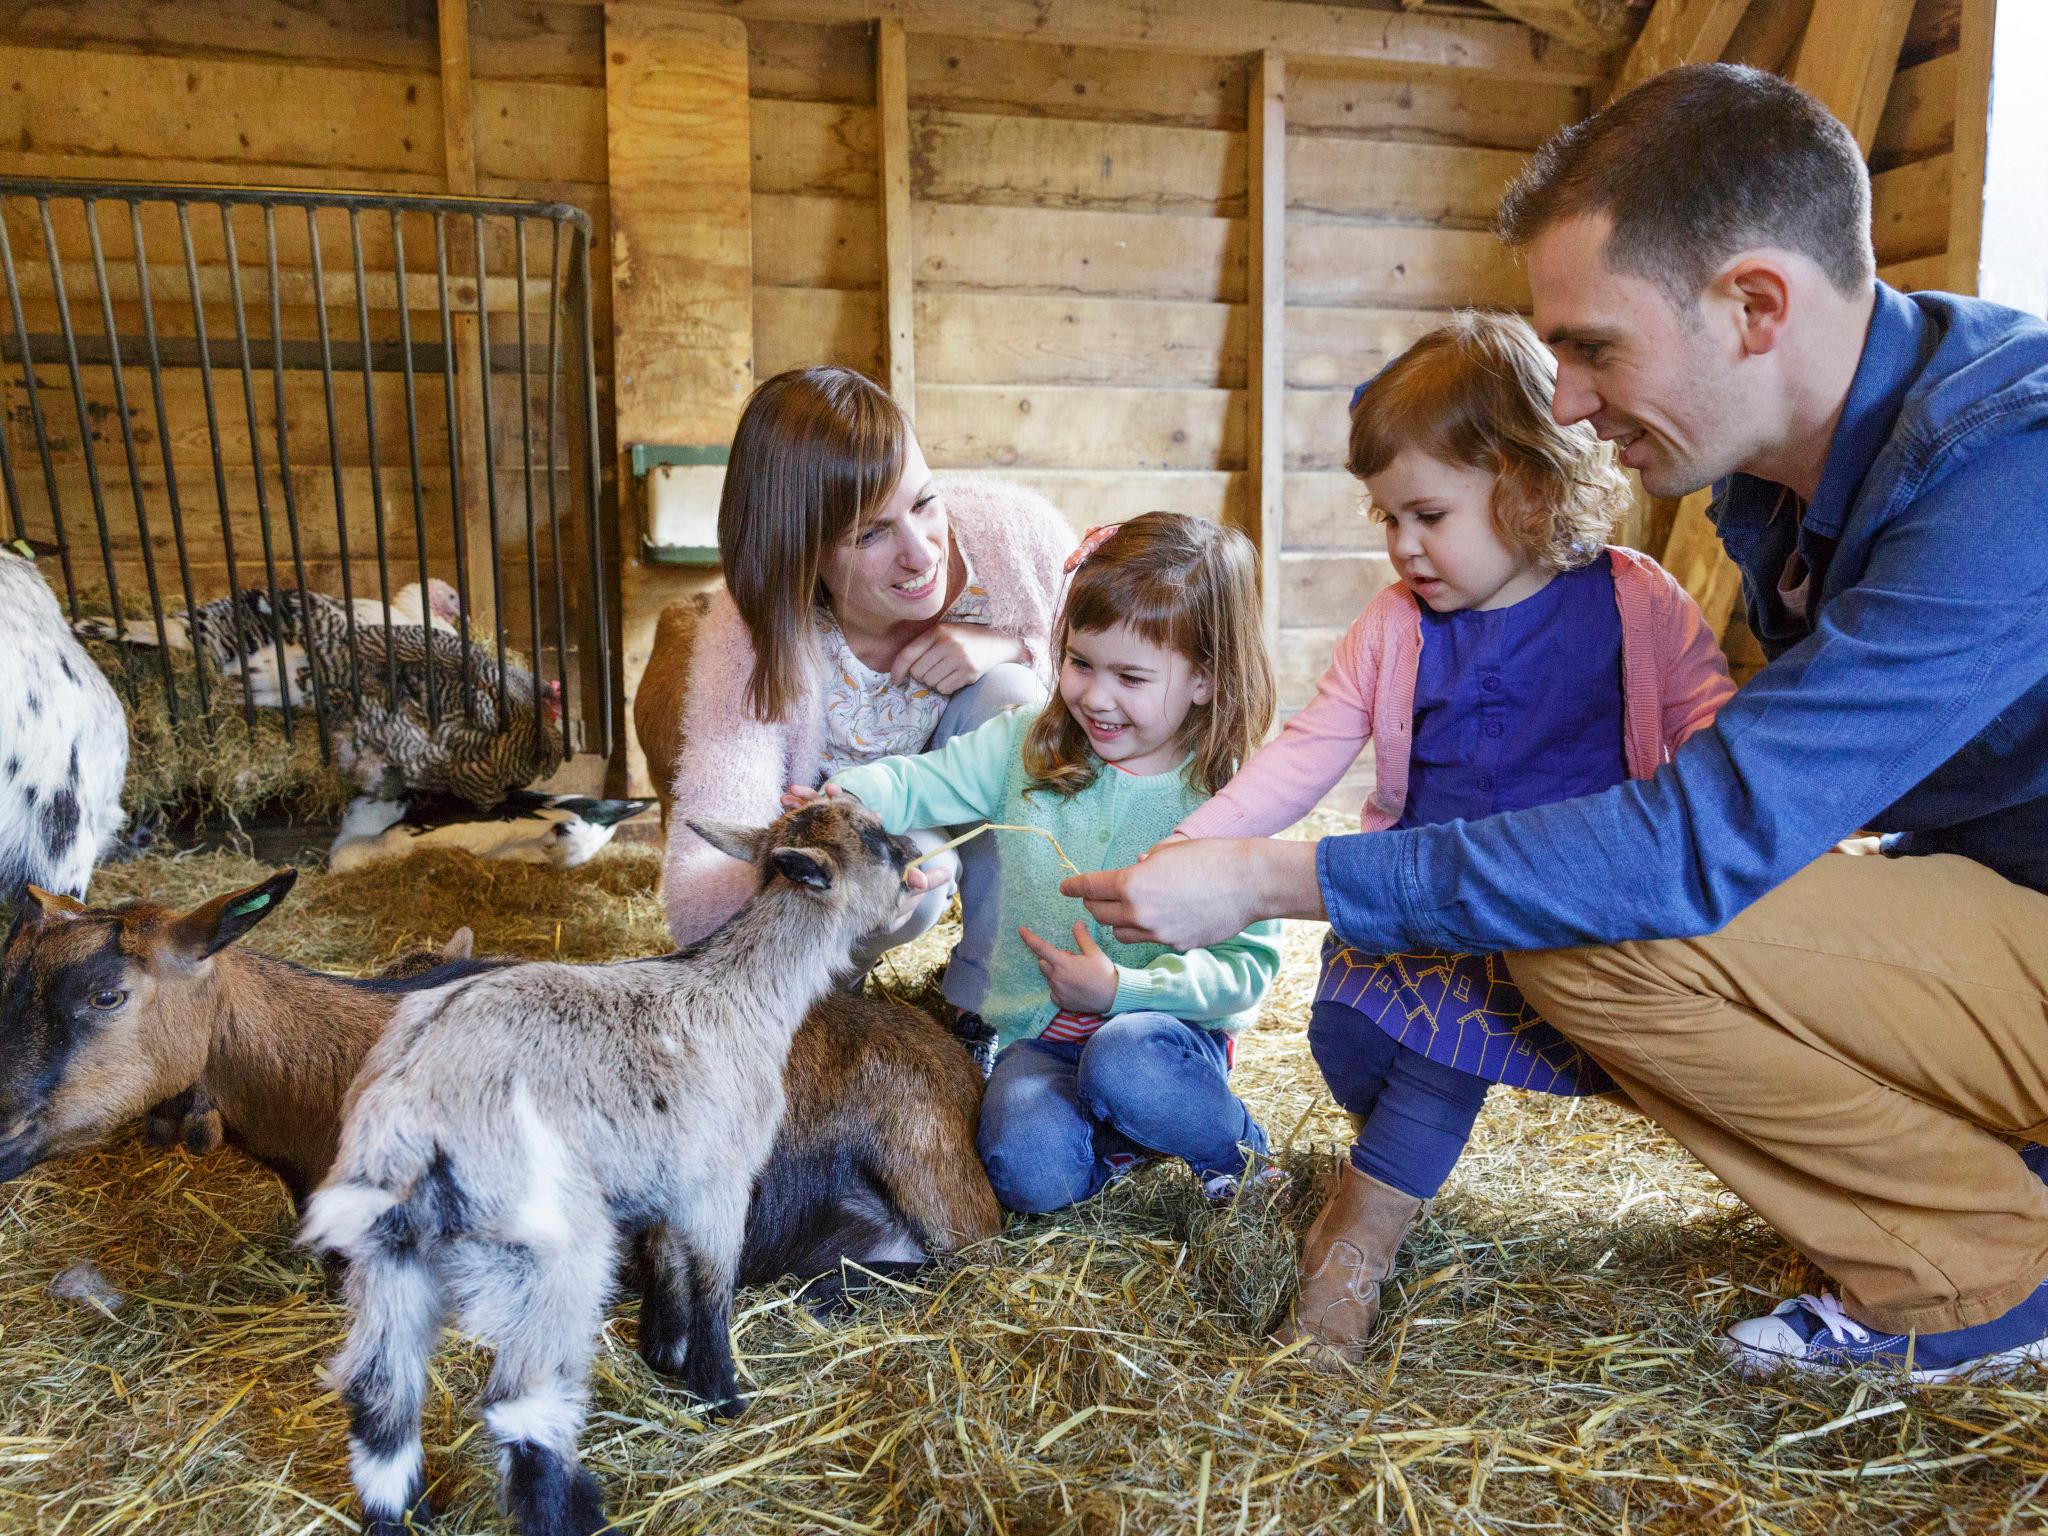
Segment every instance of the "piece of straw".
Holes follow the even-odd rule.
[[[909,867],[915,867],[938,854],[956,847],[984,833],[993,831],[1026,832],[1043,837],[1050,843],[1062,865],[1075,876],[1084,873],[1065,853],[1057,838],[1049,830],[1035,826],[1008,824],[985,823],[930,850],[911,861]]]

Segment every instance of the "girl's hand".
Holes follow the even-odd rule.
[[[1028,652],[1021,642],[980,625],[940,624],[902,647],[891,667],[891,678],[898,682],[913,680],[940,693],[950,695],[975,683],[997,664],[1027,660]]]
[[[1063,1009],[1103,1015],[1113,1008],[1117,985],[1115,966],[1093,939],[1086,924],[1076,920],[1073,931],[1078,953],[1068,952],[1039,937],[1027,927],[1020,927],[1019,934],[1033,953],[1048,984],[1054,1002]]]
[[[794,810],[825,799],[836,799],[844,797],[844,791],[835,785],[827,784],[820,789],[796,785],[788,786],[780,795],[780,806],[785,811]]]

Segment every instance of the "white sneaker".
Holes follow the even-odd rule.
[[[1771,1313],[1735,1324],[1720,1341],[1721,1347],[1742,1374],[1757,1376],[1788,1368],[1811,1372],[1834,1372],[1866,1366],[1897,1370],[1912,1362],[1907,1378],[1916,1383],[1938,1383],[1967,1377],[1988,1378],[2007,1375],[2031,1363],[2048,1363],[2048,1284],[1998,1319],[1967,1328],[1915,1335],[1884,1332],[1850,1319],[1832,1293],[1804,1294],[1779,1305]]]

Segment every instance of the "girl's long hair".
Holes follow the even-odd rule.
[[[1556,362],[1528,324],[1515,314],[1466,310],[1417,341],[1360,390],[1352,411],[1347,469],[1361,482],[1385,468],[1404,449],[1497,475],[1491,506],[1494,525],[1502,540],[1555,572],[1589,563],[1607,543],[1615,522],[1629,508],[1629,487],[1609,448],[1585,422],[1560,427],[1551,414]]]
[[[1177,739],[1191,758],[1186,770],[1191,786],[1211,795],[1222,788],[1262,740],[1273,719],[1275,690],[1263,632],[1257,553],[1242,534],[1216,523],[1180,514],[1154,511],[1137,516],[1119,527],[1075,569],[1053,633],[1056,666],[1064,664],[1068,636],[1129,626],[1146,641],[1175,651],[1206,675],[1212,684],[1211,701],[1190,708]],[[1070,796],[1093,784],[1101,765],[1057,687],[1025,739],[1022,759],[1032,787]]]
[[[902,410],[885,390],[854,370],[831,366],[785,371],[760,384],[743,409],[730,452],[718,517],[720,558],[727,587],[752,640],[755,660],[748,686],[748,702],[761,722],[780,722],[803,689],[804,669],[811,664],[813,616],[825,599],[821,580],[828,551],[885,503],[901,478],[909,429]]]

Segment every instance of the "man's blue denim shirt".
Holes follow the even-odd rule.
[[[1426,945],[1489,952],[1709,933],[1858,829],[1885,831],[1891,853],[1961,852],[2032,888],[2048,891],[2048,326],[2013,309],[1939,293],[1904,295],[1881,284],[1863,352],[1813,500],[1799,518],[1781,487],[1738,474],[1720,486],[1713,513],[1770,663],[1654,776],[1593,796],[1474,821],[1325,839],[1317,853],[1318,878],[1333,927],[1346,942],[1373,953]],[[1795,538],[1811,571],[1812,627],[1786,616],[1774,592]]]

